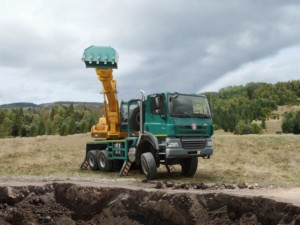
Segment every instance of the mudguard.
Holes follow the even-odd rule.
[[[146,140],[150,142],[154,148],[154,149],[158,150],[159,148],[158,140],[157,139],[153,134],[148,132],[144,132],[144,133],[140,135],[137,143],[137,147],[142,141]]]

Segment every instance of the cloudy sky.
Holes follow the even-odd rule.
[[[27,102],[42,103],[66,100],[73,101],[102,101],[103,97],[99,94],[101,86],[93,69],[86,69],[81,59],[84,49],[92,45],[112,46],[119,52],[119,69],[114,71],[114,76],[117,81],[119,99],[140,98],[139,90],[143,89],[148,93],[170,91],[193,93],[208,91],[217,91],[221,88],[232,85],[243,85],[249,82],[266,82],[271,83],[300,79],[300,2],[285,0],[228,0],[224,1],[210,0],[153,0],[149,1],[131,0],[87,0],[83,1],[73,0],[53,0],[49,1],[37,0],[0,0],[0,104],[15,102]]]

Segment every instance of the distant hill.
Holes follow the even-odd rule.
[[[92,106],[100,106],[98,105],[102,106],[103,104],[104,103],[94,102],[81,102],[65,101],[57,101],[59,102],[47,103],[43,103],[38,105],[38,107],[46,107],[50,108],[54,106],[61,105],[68,105],[73,104],[75,106],[81,105]]]
[[[37,107],[39,106],[33,103],[23,102],[18,102],[20,103],[16,103],[4,104],[0,105],[0,108],[4,108],[2,109],[9,108],[23,108],[30,107],[35,108],[33,107]]]
[[[0,105],[0,109],[4,109],[21,108],[37,108],[41,107],[46,108],[50,108],[57,105],[68,105],[73,104],[74,106],[77,105],[101,105],[104,103],[94,102],[82,102],[64,101],[57,101],[59,102],[48,103],[36,104],[28,102],[20,102],[16,103],[4,104]]]

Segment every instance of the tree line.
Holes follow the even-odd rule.
[[[265,122],[271,115],[272,111],[277,110],[278,106],[287,105],[295,105],[300,104],[300,80],[294,80],[296,81],[283,82],[279,82],[275,84],[261,83],[249,83],[244,86],[230,86],[222,89],[218,92],[209,92],[205,94],[210,101],[213,114],[213,120],[215,129],[222,129],[227,132],[227,131],[239,134],[260,133],[265,127]],[[260,125],[251,122],[256,120],[261,121]],[[283,132],[291,132],[291,130],[283,129]],[[293,120],[288,120],[290,124],[295,122]]]
[[[53,135],[58,134],[62,136],[72,134],[89,132],[92,125],[96,124],[99,117],[103,112],[103,107],[100,105],[81,105],[66,104],[62,105],[54,105],[51,107],[35,107],[0,109],[0,137],[10,137],[8,136],[16,137],[18,136],[25,137],[43,135]]]
[[[261,133],[265,126],[265,121],[271,116],[271,112],[277,109],[278,106],[300,104],[300,80],[295,81],[281,82],[275,84],[261,83],[250,83],[244,86],[232,86],[224,88],[217,92],[210,92],[204,93],[208,98],[210,102],[213,115],[213,121],[215,129],[220,129],[238,134]],[[103,104],[82,104],[56,104],[48,106],[38,107],[23,107],[0,109],[0,137],[18,136],[25,137],[41,135],[55,135],[53,134],[65,135],[89,132],[92,125],[96,124],[98,119],[103,113]],[[300,133],[300,112],[290,112],[285,114],[282,124],[282,130],[286,133]],[[261,123],[252,123],[257,120]]]

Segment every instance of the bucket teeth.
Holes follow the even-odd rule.
[[[118,54],[115,49],[111,47],[101,46],[95,46],[93,45],[85,49],[82,58],[82,62],[83,60],[87,68],[94,68],[117,69],[118,67]]]

